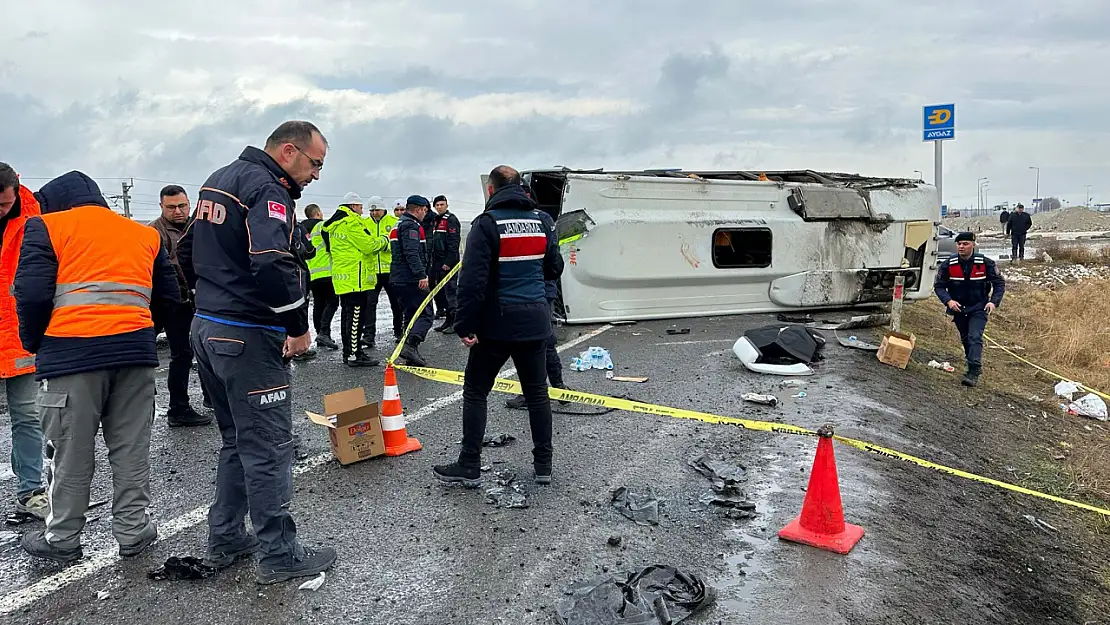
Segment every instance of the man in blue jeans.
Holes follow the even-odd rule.
[[[21,185],[17,173],[8,165],[0,162],[0,320],[0,378],[3,382],[11,421],[12,439],[11,465],[18,481],[15,506],[17,513],[45,519],[49,510],[49,502],[42,483],[43,455],[43,435],[36,405],[37,386],[34,380],[35,357],[23,349],[19,336],[15,300],[12,292],[26,219],[40,214],[40,207],[32,192]]]

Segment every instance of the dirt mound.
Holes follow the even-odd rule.
[[[1099,212],[1080,207],[1076,207],[1049,212],[1032,214],[1034,231],[1055,232],[1110,231],[1110,212]],[[961,217],[942,220],[945,226],[956,231],[990,232],[1003,230],[996,214],[974,217]]]

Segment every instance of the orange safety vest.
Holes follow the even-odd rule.
[[[19,185],[20,215],[10,219],[2,234],[3,240],[0,246],[0,325],[0,380],[35,372],[35,357],[23,349],[19,334],[19,328],[15,298],[13,294],[13,288],[23,236],[25,222],[28,218],[40,215],[40,207],[31,190]]]
[[[154,262],[161,245],[160,236],[154,229],[118,215],[109,209],[98,206],[80,206],[67,211],[42,216],[58,263],[53,312],[45,334],[51,337],[85,338],[117,335],[153,327],[150,309]]]

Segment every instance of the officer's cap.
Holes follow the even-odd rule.
[[[417,206],[430,207],[430,204],[428,200],[422,196],[418,195],[410,195],[406,201],[407,205],[413,205]]]
[[[961,232],[955,236],[955,242],[967,241],[971,242],[975,242],[975,237],[974,233],[970,232]]]

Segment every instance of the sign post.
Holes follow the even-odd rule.
[[[944,206],[942,181],[943,169],[943,141],[955,139],[955,104],[944,104],[942,105],[930,105],[924,106],[923,115],[923,142],[933,141],[935,146],[935,159],[934,168],[935,186],[937,187],[939,204]]]

